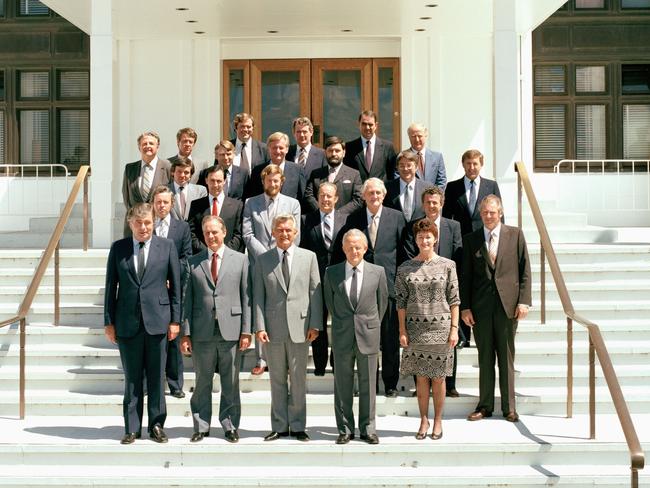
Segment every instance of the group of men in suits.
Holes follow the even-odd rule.
[[[489,363],[492,358],[492,386],[494,382],[494,355],[484,351],[495,350],[501,367],[511,368],[515,335],[502,346],[503,334],[477,333],[485,317],[485,298],[474,312],[474,287],[478,276],[479,238],[473,236],[492,224],[481,204],[487,195],[498,199],[497,220],[503,242],[510,242],[513,235],[503,222],[497,183],[480,176],[484,156],[472,149],[462,155],[465,177],[447,184],[442,154],[426,148],[427,128],[417,123],[407,128],[411,147],[396,155],[391,143],[377,137],[378,119],[373,111],[363,111],[358,118],[360,137],[347,143],[336,137],[327,138],[322,149],[312,145],[313,126],[306,116],[293,120],[294,146],[283,132],[271,134],[265,144],[253,139],[254,119],[248,114],[238,114],[233,122],[237,138],[215,145],[215,164],[196,173],[190,152],[198,136],[190,129],[181,129],[177,137],[179,152],[172,164],[158,157],[159,137],[150,131],[137,138],[142,160],[126,165],[122,193],[128,210],[125,239],[115,242],[111,254],[120,250],[122,262],[108,261],[106,308],[107,337],[119,343],[126,356],[135,350],[122,345],[122,338],[143,335],[144,348],[151,346],[148,337],[161,331],[146,328],[140,295],[147,290],[137,272],[140,267],[140,242],[156,243],[163,237],[173,242],[168,273],[177,275],[178,289],[172,281],[157,303],[170,316],[169,339],[160,388],[148,389],[164,410],[164,377],[172,395],[183,398],[181,350],[192,353],[198,381],[191,403],[195,430],[193,443],[209,435],[212,377],[216,368],[222,376],[222,397],[219,417],[228,441],[237,442],[240,411],[238,384],[239,352],[249,347],[255,335],[257,359],[253,375],[269,370],[272,389],[272,431],[266,441],[290,435],[306,441],[304,390],[308,345],[311,341],[316,375],[325,375],[331,345],[339,444],[354,438],[354,420],[351,416],[351,377],[355,360],[363,383],[359,429],[363,441],[378,443],[374,422],[374,396],[378,387],[378,353],[381,349],[381,375],[386,396],[396,397],[399,378],[399,346],[393,283],[399,264],[418,253],[411,234],[414,222],[425,217],[435,222],[439,230],[438,253],[457,262],[465,295],[463,303],[468,345],[470,327],[474,326],[481,366],[481,400],[470,421],[490,415],[493,405],[489,398]],[[153,374],[153,365],[136,363],[140,373],[123,357],[128,386],[125,395],[125,444],[139,436],[142,413],[142,390],[133,385],[139,374]],[[513,310],[509,301],[489,316],[496,329],[506,321],[524,317],[530,299],[524,292]],[[121,278],[136,295],[127,328],[115,317],[117,301],[122,300]],[[484,268],[496,288],[507,260],[499,255]],[[151,437],[162,443],[164,416],[150,410]],[[503,373],[499,377],[509,414],[514,411],[512,383],[505,382],[513,375]],[[526,288],[527,255],[520,255],[517,282]],[[184,318],[182,339],[178,339],[179,307],[182,301]],[[373,299],[365,289],[365,279],[376,281]],[[448,394],[456,397],[455,375],[447,381]],[[515,250],[526,253],[522,235]],[[350,340],[350,330],[344,324],[354,324],[355,340]],[[334,336],[327,338],[328,314]],[[147,211],[152,210],[149,238]],[[467,253],[470,240],[476,252]],[[120,265],[131,274],[119,274]],[[481,295],[490,287],[480,284]],[[461,246],[461,235],[469,242]],[[482,242],[487,250],[487,233]]]

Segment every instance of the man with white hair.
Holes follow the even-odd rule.
[[[407,132],[411,146],[409,150],[416,155],[418,162],[418,166],[416,174],[419,179],[432,183],[433,185],[444,189],[447,181],[445,165],[442,153],[430,149],[425,146],[429,135],[427,127],[420,123],[413,123],[408,127]]]

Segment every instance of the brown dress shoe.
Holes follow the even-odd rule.
[[[454,388],[453,388],[446,391],[446,396],[448,397],[457,398],[460,396],[458,391]]]
[[[519,420],[519,416],[516,411],[512,411],[505,415],[504,416],[505,420],[509,421],[510,422],[518,422]]]
[[[487,410],[481,408],[475,411],[468,415],[467,420],[470,421],[476,421],[484,419],[492,416],[492,412],[488,412]]]

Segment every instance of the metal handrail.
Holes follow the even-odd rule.
[[[54,325],[58,325],[59,313],[59,243],[66,225],[68,221],[80,189],[83,184],[83,219],[83,251],[88,250],[88,177],[90,166],[85,165],[80,168],[70,193],[51,236],[48,244],[41,257],[17,312],[15,316],[0,322],[0,328],[18,322],[20,323],[19,395],[19,413],[20,419],[24,419],[25,415],[25,340],[26,318],[53,255],[55,256],[55,302]]]
[[[595,355],[597,355],[625,437],[630,455],[631,487],[638,488],[638,471],[644,467],[644,455],[616,374],[599,327],[594,323],[575,312],[551,241],[525,166],[523,162],[516,162],[515,167],[518,177],[518,189],[523,188],[540,236],[540,248],[547,258],[550,269],[567,321],[567,418],[572,416],[573,383],[572,358],[572,323],[577,322],[587,329],[589,336],[589,401],[590,423],[590,439],[595,439]],[[518,190],[518,221],[521,226],[522,216],[522,192]],[[546,283],[541,283],[543,295]],[[545,269],[543,257],[540,266]]]

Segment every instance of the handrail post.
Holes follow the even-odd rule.
[[[517,175],[517,187],[518,209],[518,228],[521,229],[523,220],[522,215],[522,211],[523,205],[522,203],[523,199],[523,195],[521,177],[518,171],[516,171]],[[515,165],[515,170],[517,169]]]
[[[590,425],[590,439],[595,439],[596,435],[596,425],[595,418],[596,414],[595,395],[595,350],[593,341],[591,335],[591,329],[588,329],[589,335],[589,403]]]
[[[542,244],[540,241],[540,305],[541,323],[544,324],[546,323],[546,297],[545,288],[546,290],[545,281],[545,252]]]
[[[567,403],[566,407],[567,411],[567,418],[572,418],[573,396],[573,334],[572,319],[567,316]]]
[[[53,325],[58,327],[60,316],[60,267],[59,250],[60,242],[58,242],[55,249],[54,254],[54,316]]]
[[[639,470],[632,466],[631,471],[631,488],[638,488],[638,471]]]
[[[26,318],[22,317],[20,320],[19,330],[20,328],[20,339],[19,362],[19,416],[22,421],[25,417],[25,362],[26,322]]]
[[[83,250],[86,251],[88,250],[88,244],[89,240],[88,236],[89,230],[88,219],[89,215],[88,208],[88,175],[84,178],[83,187],[83,229],[82,233],[83,237]]]

